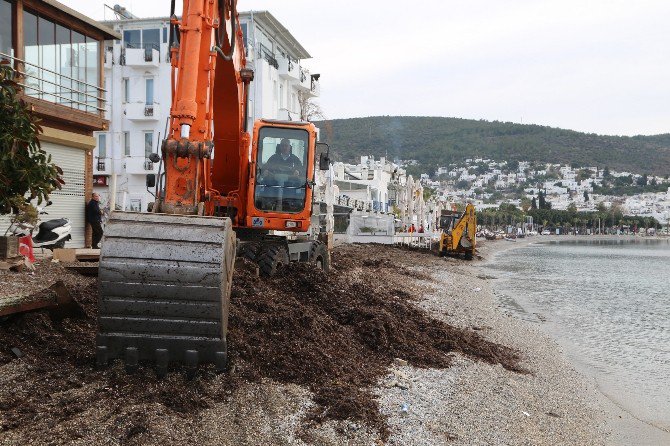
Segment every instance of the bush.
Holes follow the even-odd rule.
[[[60,189],[63,183],[61,169],[51,162],[51,156],[41,149],[37,136],[41,130],[37,118],[18,95],[19,87],[15,79],[15,72],[6,60],[0,63],[0,214],[19,213],[20,204],[28,200],[37,199],[39,204],[46,199],[53,190]]]

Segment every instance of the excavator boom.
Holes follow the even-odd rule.
[[[310,226],[316,142],[316,129],[312,123],[260,120],[254,124],[253,141],[246,127],[247,96],[254,72],[247,68],[235,0],[183,0],[183,18],[174,16],[174,0],[171,18],[172,101],[169,132],[162,145],[160,165],[164,173],[158,177],[157,198],[151,213],[112,212],[103,238],[99,269],[99,327],[97,339],[97,363],[102,367],[115,358],[124,358],[129,371],[134,370],[140,361],[154,361],[159,375],[165,374],[170,362],[185,363],[189,372],[195,372],[199,362],[213,362],[220,371],[226,367],[228,306],[236,253],[257,263],[264,274],[274,274],[279,267],[293,261],[310,261],[328,270],[329,252],[317,241],[290,242],[284,237],[268,235],[271,230],[306,232]]]

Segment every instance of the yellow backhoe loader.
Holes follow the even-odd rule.
[[[442,210],[439,220],[438,227],[441,232],[439,247],[439,256],[458,256],[462,255],[467,261],[473,258],[476,247],[476,218],[475,209],[472,204],[467,204],[464,214],[460,214],[454,210]]]

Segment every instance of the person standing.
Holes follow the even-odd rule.
[[[86,221],[91,226],[92,232],[92,249],[99,249],[98,245],[103,235],[102,223],[102,211],[99,204],[100,197],[97,193],[93,193],[92,198],[86,206]]]

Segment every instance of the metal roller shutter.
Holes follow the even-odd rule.
[[[66,247],[83,247],[85,243],[85,150],[74,148],[52,143],[44,142],[40,145],[46,152],[52,155],[52,162],[61,167],[63,171],[64,184],[62,189],[54,191],[49,197],[53,204],[46,209],[48,215],[41,216],[42,220],[61,218],[68,218],[72,226],[72,240],[66,243]],[[4,234],[9,224],[9,219],[6,215],[0,218],[0,235]]]

